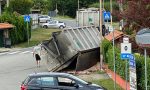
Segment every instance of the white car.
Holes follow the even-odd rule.
[[[45,22],[49,21],[53,19],[49,16],[47,15],[41,15],[37,18],[39,19],[39,23],[47,23]]]
[[[43,23],[42,26],[44,28],[58,28],[62,29],[66,27],[65,23],[60,21],[55,20],[51,20],[51,21],[46,22],[48,23]]]

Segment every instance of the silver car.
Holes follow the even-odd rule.
[[[60,21],[55,20],[51,20],[46,23],[43,23],[42,26],[44,28],[58,28],[62,29],[66,27],[65,23]]]
[[[46,15],[41,15],[38,17],[39,23],[46,23],[48,21],[52,20],[52,18],[50,16]]]

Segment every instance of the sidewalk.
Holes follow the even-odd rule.
[[[0,53],[13,51],[20,50],[22,48],[0,48]]]

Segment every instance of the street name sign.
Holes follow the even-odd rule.
[[[121,53],[121,59],[129,59],[130,55],[129,53]]]

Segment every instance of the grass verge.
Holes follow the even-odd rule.
[[[52,32],[59,31],[61,30],[57,29],[47,29],[40,28],[33,30],[31,33],[31,37],[29,42],[29,46],[28,43],[28,42],[21,43],[13,46],[14,47],[22,48],[29,47],[33,46],[39,43],[44,40],[48,40],[50,37],[52,33]]]
[[[58,19],[75,19],[68,16],[61,16],[59,15],[53,18]]]
[[[101,79],[97,80],[91,81],[92,82],[99,85],[104,87],[108,90],[114,90],[114,81],[111,79]],[[123,90],[120,86],[116,84],[116,90]]]

